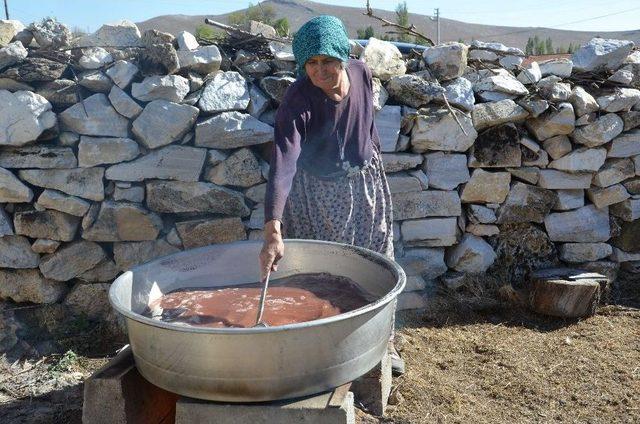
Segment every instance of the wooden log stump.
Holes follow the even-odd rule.
[[[529,305],[536,313],[566,318],[572,318],[585,317],[594,315],[600,299],[600,284],[609,282],[606,277],[598,273],[568,268],[552,268],[534,271],[529,280]]]

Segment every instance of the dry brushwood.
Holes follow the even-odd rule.
[[[381,21],[383,27],[392,27],[397,28],[401,31],[388,31],[389,33],[402,34],[407,34],[415,36],[420,38],[426,41],[429,45],[434,46],[434,42],[426,36],[415,30],[415,26],[412,24],[407,27],[394,23],[378,16],[374,15],[369,0],[367,0],[366,7],[366,12],[362,14]]]

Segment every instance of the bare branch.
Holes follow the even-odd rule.
[[[442,97],[447,108],[460,128],[467,137],[469,135],[468,134],[460,122],[455,112],[449,103],[447,98],[446,97],[445,93],[442,93]]]
[[[291,40],[289,39],[277,37],[267,37],[261,34],[257,35],[240,29],[236,27],[228,25],[212,20],[208,18],[205,18],[205,23],[209,25],[217,27],[226,31],[230,35],[242,38],[264,39],[265,40],[274,41],[284,43],[291,43]]]
[[[374,15],[372,10],[370,6],[369,0],[367,0],[366,8],[366,12],[362,14],[381,21],[383,27],[389,26],[394,27],[399,29],[405,34],[409,34],[422,39],[429,43],[432,46],[436,45],[431,39],[415,30],[415,26],[412,24],[407,27],[394,23],[385,19]]]

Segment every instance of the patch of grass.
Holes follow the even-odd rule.
[[[72,350],[68,350],[65,354],[61,356],[59,360],[54,364],[49,367],[48,371],[53,374],[58,374],[72,371],[76,367],[78,363],[79,358],[77,354]]]

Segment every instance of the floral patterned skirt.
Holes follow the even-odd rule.
[[[315,176],[300,167],[294,178],[289,196],[285,206],[283,221],[285,238],[325,240],[360,246],[386,255],[392,259],[394,258],[393,242],[392,209],[391,196],[381,159],[375,151],[372,160],[363,166],[338,177],[329,179]]]

